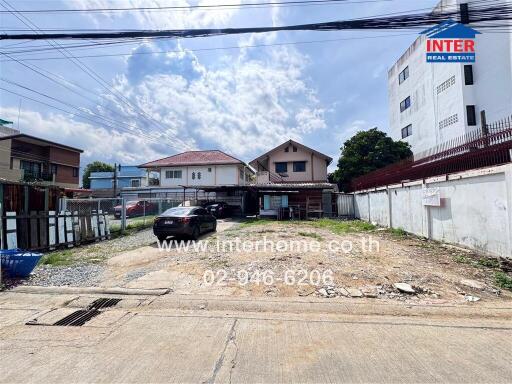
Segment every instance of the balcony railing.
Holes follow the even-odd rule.
[[[53,182],[54,180],[54,175],[50,173],[44,172],[32,172],[27,170],[23,170],[23,173],[22,180],[26,182],[36,182],[40,181],[49,182]]]

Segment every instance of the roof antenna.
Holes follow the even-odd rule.
[[[22,101],[20,97],[19,103],[18,116],[17,127],[18,131],[22,132],[20,130],[20,117],[21,105]]]

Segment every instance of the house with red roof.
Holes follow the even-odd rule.
[[[203,151],[188,151],[139,165],[139,168],[144,168],[150,173],[157,174],[160,188],[204,188],[248,185],[252,180],[254,176],[254,171],[244,162],[220,150],[205,150]]]

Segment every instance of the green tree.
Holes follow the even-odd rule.
[[[332,179],[337,182],[341,190],[347,191],[351,181],[355,178],[412,156],[409,144],[402,141],[395,141],[376,128],[365,131],[359,132],[344,143],[341,148],[341,155],[338,162],[338,169],[332,174]]]
[[[113,166],[109,164],[102,162],[98,161],[94,161],[86,166],[83,173],[82,180],[82,186],[87,189],[90,188],[90,176],[91,172],[112,172],[115,170]]]

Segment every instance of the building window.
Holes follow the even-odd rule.
[[[297,147],[293,146],[293,152],[297,152]]]
[[[198,172],[197,175],[198,180],[202,179],[201,178],[201,172]]]
[[[195,180],[196,177],[195,172],[192,172],[191,176],[192,180]]]
[[[402,84],[409,76],[409,70],[408,65],[401,73],[400,71],[399,78],[399,84]]]
[[[402,139],[403,139],[407,137],[412,135],[412,125],[410,124],[403,128],[402,127],[401,133]]]
[[[471,65],[464,65],[464,71],[465,85],[472,85],[474,84],[473,71],[473,66]]]
[[[289,152],[289,147],[285,147],[284,151],[287,152]]]
[[[50,173],[54,175],[56,175],[58,170],[58,165],[56,164],[51,164],[50,167]]]
[[[212,172],[212,168],[210,166],[208,169],[208,172]]]
[[[131,182],[131,187],[140,187],[140,180],[138,179],[132,179]]]
[[[400,112],[402,112],[409,108],[411,104],[411,100],[409,95],[407,98],[403,100],[400,104]]]
[[[287,163],[285,162],[276,162],[275,165],[275,172],[278,173],[286,173],[287,171]]]
[[[466,106],[467,118],[467,122],[468,126],[475,126],[477,125],[476,118],[476,109],[474,105],[468,105]]]
[[[167,170],[165,173],[165,177],[168,179],[181,179],[182,177],[182,171],[180,170]]]
[[[306,170],[306,162],[304,161],[296,161],[294,162],[293,163],[293,172],[305,172]]]
[[[79,168],[73,168],[73,177],[78,177],[79,175]]]
[[[22,169],[27,173],[32,175],[36,177],[39,177],[42,168],[40,163],[23,160],[21,160],[20,163],[20,169]]]

